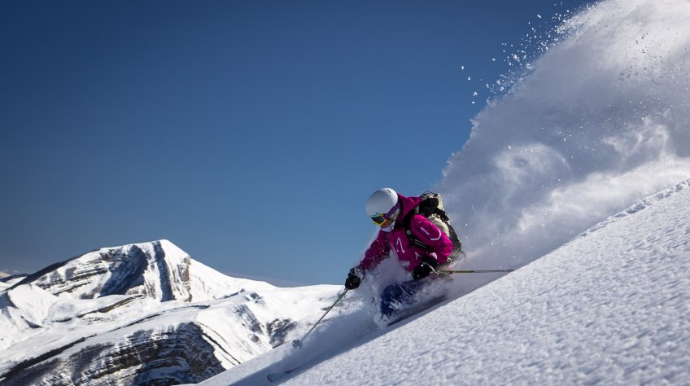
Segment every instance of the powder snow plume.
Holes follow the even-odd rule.
[[[472,136],[462,149],[451,157],[438,188],[462,238],[469,257],[465,264],[474,267],[518,267],[540,257],[598,222],[647,196],[690,177],[690,10],[688,0],[612,0],[595,4],[561,24],[557,31],[560,42],[537,59],[510,92],[493,101],[473,119]]]

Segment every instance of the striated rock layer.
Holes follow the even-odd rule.
[[[228,277],[196,261],[167,240],[152,242],[97,250],[51,266],[24,278],[0,292],[0,385],[48,384],[53,385],[168,385],[199,382],[282,344],[293,334],[301,334],[332,299],[339,286],[319,286],[296,288],[278,288],[263,282]]]

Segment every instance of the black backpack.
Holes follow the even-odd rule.
[[[411,232],[410,227],[411,218],[416,214],[420,214],[428,219],[442,231],[447,235],[453,244],[453,250],[448,259],[446,265],[456,261],[463,256],[462,245],[456,232],[450,223],[450,221],[444,209],[440,194],[427,191],[420,196],[421,202],[412,210],[408,214],[402,221],[405,230],[411,245],[413,244],[425,250],[431,250],[431,247],[424,243]]]

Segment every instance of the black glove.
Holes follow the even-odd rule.
[[[413,270],[413,279],[418,280],[427,277],[432,271],[437,269],[439,265],[438,261],[434,258],[427,255],[422,258],[422,262]]]
[[[349,290],[353,290],[357,288],[358,288],[361,283],[363,276],[361,272],[358,268],[352,268],[349,273],[345,283],[345,287]]]

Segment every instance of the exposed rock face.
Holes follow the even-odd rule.
[[[141,245],[131,245],[114,248],[107,248],[85,254],[76,258],[51,266],[23,280],[19,284],[33,283],[56,296],[64,296],[86,298],[93,298],[111,295],[138,294],[162,301],[178,300],[183,301],[192,301],[189,267],[191,263],[191,257],[164,240]]]
[[[6,290],[0,289],[0,385],[168,385],[198,382],[283,344],[291,332],[306,330],[306,321],[298,318],[317,319],[320,308],[339,287],[333,286],[302,292],[296,288],[283,289],[261,282],[227,277],[195,261],[169,241],[162,241],[101,249],[51,266],[24,278]]]
[[[169,385],[184,383],[196,383],[225,370],[213,354],[213,349],[205,339],[203,329],[192,323],[184,323],[164,331],[142,330],[125,337],[120,344],[107,343],[88,346],[66,357],[55,356],[53,360],[44,360],[33,366],[31,361],[18,365],[7,374],[5,385],[28,385],[37,384],[64,385],[76,385],[87,384],[96,386],[101,385]]]

